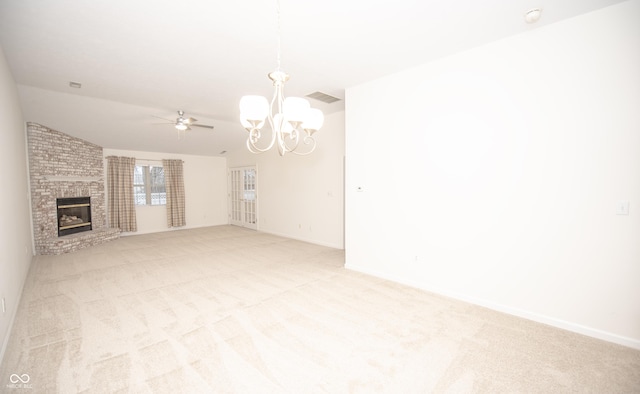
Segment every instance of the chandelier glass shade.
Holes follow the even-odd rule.
[[[265,97],[252,95],[242,97],[240,101],[240,121],[243,127],[248,131],[247,148],[253,153],[261,153],[269,150],[276,146],[280,155],[283,156],[288,152],[300,155],[305,155],[314,151],[317,143],[312,135],[322,127],[324,120],[324,115],[320,110],[311,108],[308,100],[297,97],[284,97],[284,86],[290,76],[280,69],[281,50],[280,45],[280,10],[278,1],[277,5],[278,25],[278,66],[276,70],[268,74],[274,86],[274,93],[270,103]],[[269,142],[264,142],[262,131],[268,121],[271,130]],[[305,147],[298,151],[298,147]]]

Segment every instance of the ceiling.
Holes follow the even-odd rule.
[[[245,94],[272,95],[272,86],[266,74],[276,68],[277,39],[276,0],[221,1],[217,0],[113,0],[109,1],[63,0],[0,0],[0,42],[18,86],[25,118],[107,148],[204,155],[215,155],[241,147],[247,134],[238,123],[238,100]],[[393,0],[337,0],[309,1],[281,0],[282,68],[292,76],[285,88],[286,96],[303,96],[318,91],[343,99],[330,105],[311,99],[312,106],[323,110],[325,115],[344,110],[344,93],[346,88],[467,49],[617,3],[622,0]],[[153,117],[176,118],[179,109],[216,129],[195,128],[180,139],[171,125],[155,125],[159,120]],[[523,17],[526,10],[543,7],[542,19],[534,25],[525,24]],[[81,89],[70,88],[69,81],[82,83]]]

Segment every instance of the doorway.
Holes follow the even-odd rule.
[[[229,169],[229,210],[230,224],[249,228],[257,230],[257,172],[255,167],[238,167]]]

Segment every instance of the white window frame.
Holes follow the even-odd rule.
[[[144,164],[138,164],[137,162],[136,167],[142,167],[143,183],[135,183],[136,180],[134,175],[134,200],[136,206],[166,206],[166,189],[164,183],[160,185],[156,185],[152,184],[152,178],[151,174],[152,168],[157,167],[161,168],[164,172],[162,165]],[[139,202],[138,196],[142,193],[136,193],[136,187],[143,187],[145,194],[145,198],[144,203]],[[158,203],[154,203],[153,194],[157,194],[159,193]],[[162,187],[162,191],[153,193],[158,187]]]

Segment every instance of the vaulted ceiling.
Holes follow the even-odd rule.
[[[162,1],[140,0],[83,1],[79,0],[1,0],[0,5],[0,42],[19,88],[25,118],[109,148],[207,155],[216,155],[243,146],[246,134],[238,122],[238,100],[245,94],[272,95],[272,86],[266,75],[276,67],[277,37],[276,1],[252,0],[233,1],[203,0]],[[287,96],[303,96],[318,91],[343,99],[330,105],[311,99],[312,105],[328,114],[344,110],[344,89],[379,77],[496,40],[518,34],[620,2],[616,0],[489,0],[481,1],[459,0],[442,1],[428,0],[337,0],[309,1],[281,0],[282,68],[292,76],[284,89]],[[214,125],[214,130],[196,128],[180,139],[171,125],[155,125],[159,120],[153,117],[176,118],[179,109],[203,123]],[[538,7],[543,9],[541,20],[535,24],[525,24],[523,16],[526,11]],[[82,83],[81,89],[69,87],[71,81]]]

